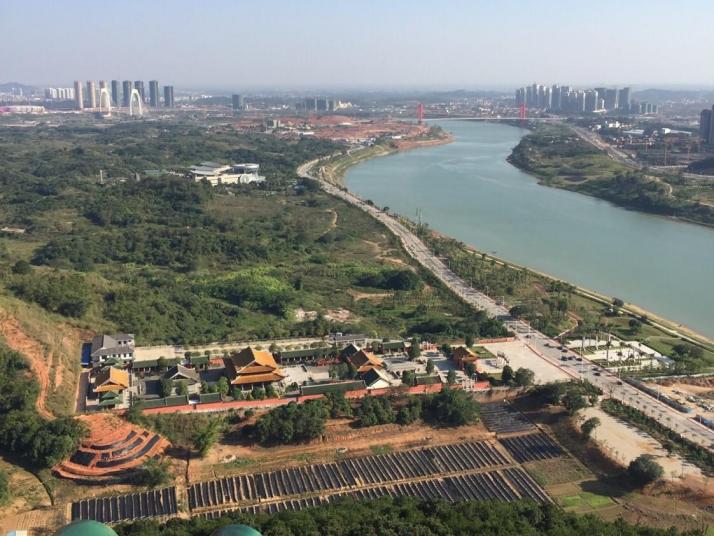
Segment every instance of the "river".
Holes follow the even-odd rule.
[[[509,164],[505,159],[527,130],[507,125],[474,121],[437,121],[444,129],[453,133],[456,139],[451,144],[417,149],[363,162],[349,170],[346,178],[349,189],[363,197],[414,219],[418,208],[424,221],[437,230],[502,259],[527,266],[608,296],[616,296],[714,339],[714,230],[665,218],[622,209],[602,200],[571,192],[539,185],[536,179]]]

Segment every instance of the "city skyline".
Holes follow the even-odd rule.
[[[702,0],[687,0],[675,10],[663,2],[635,1],[625,4],[606,1],[595,6],[572,5],[559,1],[544,2],[536,20],[524,1],[510,0],[495,6],[456,0],[443,4],[427,1],[409,3],[399,0],[385,6],[375,1],[337,6],[314,0],[295,5],[275,0],[260,5],[215,0],[208,9],[187,1],[177,1],[169,12],[161,5],[128,1],[108,17],[90,2],[78,1],[69,6],[40,0],[30,13],[22,2],[7,0],[0,9],[0,49],[6,50],[2,82],[67,85],[74,79],[101,79],[114,72],[113,78],[171,79],[176,87],[229,89],[252,88],[372,87],[381,88],[429,87],[512,88],[529,79],[567,80],[575,86],[714,86],[714,73],[704,68],[714,44],[710,22],[714,16],[714,7]],[[119,37],[130,26],[135,37],[129,42]],[[211,32],[186,30],[210,27]],[[241,32],[230,31],[239,21]],[[602,17],[611,10],[617,17]]]

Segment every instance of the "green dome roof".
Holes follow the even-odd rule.
[[[54,536],[117,536],[116,532],[109,527],[96,521],[90,520],[84,520],[80,521],[76,521],[64,527],[57,532]]]
[[[257,530],[245,525],[228,525],[223,527],[222,527],[213,532],[211,536],[262,536]]]

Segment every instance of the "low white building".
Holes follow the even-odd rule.
[[[201,164],[191,167],[189,172],[192,179],[197,182],[206,180],[214,186],[226,184],[247,184],[264,182],[266,178],[259,174],[259,164],[251,163],[229,164],[221,164],[213,162],[202,162]]]

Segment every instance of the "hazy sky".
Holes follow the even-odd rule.
[[[410,86],[465,88],[508,87],[531,82],[585,84],[677,84],[714,85],[714,0],[537,0],[292,0],[111,0],[0,0],[0,82],[13,81],[35,84],[67,84],[76,79],[154,79],[181,87],[208,87],[234,89],[261,87],[387,87]]]

